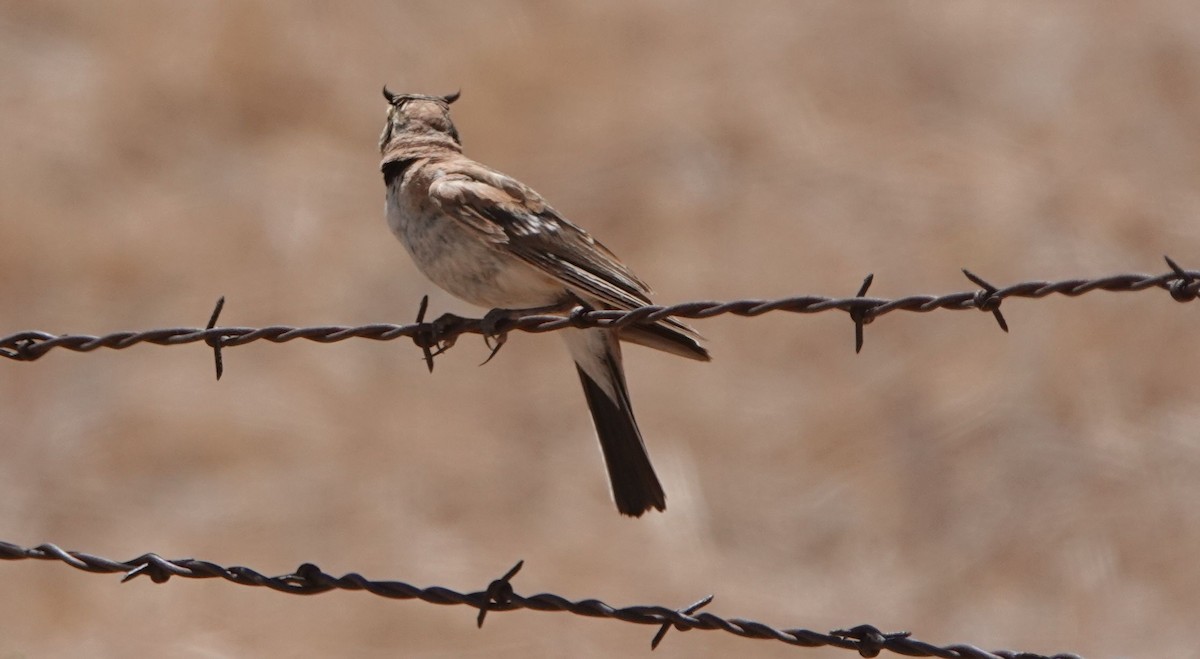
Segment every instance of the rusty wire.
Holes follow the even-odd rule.
[[[271,578],[250,568],[238,566],[224,567],[210,562],[193,559],[168,560],[150,552],[124,562],[80,552],[66,551],[51,543],[28,548],[0,540],[0,560],[57,560],[84,572],[124,574],[123,583],[142,575],[161,585],[173,577],[202,579],[221,578],[239,585],[266,587],[282,593],[309,595],[338,590],[362,590],[381,597],[405,600],[414,599],[438,605],[464,605],[478,610],[477,625],[481,628],[487,613],[520,610],[555,611],[593,618],[605,618],[660,628],[651,641],[652,649],[658,646],[668,630],[720,630],[745,638],[773,640],[801,647],[834,647],[858,652],[861,657],[875,657],[885,650],[907,656],[964,659],[1080,659],[1076,654],[1045,655],[1007,650],[988,651],[966,644],[939,646],[913,639],[909,632],[886,633],[868,624],[824,633],[799,628],[781,629],[743,618],[726,618],[698,611],[713,600],[711,594],[686,607],[674,608],[658,605],[645,605],[616,608],[596,599],[571,600],[555,594],[542,593],[526,597],[516,593],[511,582],[524,563],[519,562],[501,577],[490,582],[485,590],[465,593],[438,586],[423,588],[399,581],[372,581],[354,572],[338,577],[325,573],[311,563],[302,564],[292,573]]]
[[[620,326],[655,321],[670,316],[699,320],[725,314],[747,317],[778,311],[809,314],[837,310],[846,312],[855,324],[856,350],[862,350],[863,326],[894,310],[923,313],[938,310],[978,310],[992,313],[1002,330],[1008,331],[1008,323],[1000,312],[1000,303],[1009,298],[1041,299],[1054,294],[1074,297],[1095,291],[1128,292],[1165,289],[1175,301],[1186,302],[1200,297],[1200,272],[1185,270],[1165,256],[1171,271],[1161,275],[1121,274],[1092,279],[1075,279],[1056,281],[1028,281],[998,288],[964,268],[963,273],[980,289],[937,296],[914,295],[893,299],[870,298],[865,296],[874,276],[868,275],[855,297],[798,296],[769,300],[747,299],[724,302],[698,301],[665,306],[650,305],[628,311],[574,309],[567,315],[490,313],[482,319],[463,318],[449,314],[425,323],[426,300],[422,302],[417,322],[405,325],[385,324],[304,327],[276,326],[257,328],[215,326],[225,298],[220,298],[205,328],[172,328],[119,332],[103,335],[57,335],[40,331],[22,331],[0,338],[0,356],[19,361],[34,361],[57,347],[84,353],[100,348],[123,349],[137,344],[174,345],[203,342],[214,350],[219,379],[222,369],[221,349],[263,340],[279,344],[300,338],[325,344],[355,338],[390,340],[407,337],[423,350],[431,370],[433,357],[449,348],[459,336],[468,333],[501,338],[511,331],[538,333],[573,327]]]
[[[458,336],[468,333],[501,338],[512,330],[537,333],[572,327],[622,326],[671,316],[699,319],[725,314],[755,316],[774,311],[813,313],[836,310],[846,312],[855,324],[856,349],[861,349],[864,325],[891,311],[976,310],[992,313],[1002,330],[1009,329],[999,307],[1006,298],[1040,299],[1055,294],[1073,297],[1094,291],[1127,292],[1166,290],[1176,302],[1193,301],[1200,295],[1200,272],[1184,270],[1167,257],[1171,271],[1162,275],[1122,274],[1093,279],[1021,282],[999,289],[967,270],[962,271],[980,289],[937,296],[917,295],[888,300],[864,297],[874,278],[868,275],[854,298],[802,296],[771,300],[701,301],[665,306],[653,305],[627,311],[573,309],[568,315],[509,315],[491,313],[479,320],[448,315],[425,323],[426,300],[422,302],[416,323],[406,325],[376,324],[353,327],[338,326],[241,328],[216,326],[225,298],[219,300],[205,328],[172,328],[104,335],[55,335],[38,331],[19,332],[0,339],[0,355],[18,361],[34,361],[56,347],[84,353],[100,348],[123,349],[136,344],[175,345],[202,342],[214,349],[218,378],[222,370],[221,349],[261,340],[280,343],[300,338],[327,344],[356,337],[387,341],[407,336],[423,350],[432,369],[432,357],[450,347]],[[566,612],[587,617],[602,617],[659,627],[651,646],[656,647],[669,629],[722,630],[742,637],[774,640],[802,647],[828,646],[857,651],[863,657],[873,657],[885,650],[908,656],[993,659],[1035,659],[1048,656],[1007,650],[988,651],[966,644],[939,646],[915,640],[907,632],[885,633],[868,624],[825,633],[802,629],[781,629],[743,618],[724,618],[698,610],[712,601],[711,595],[681,609],[655,605],[615,608],[595,599],[573,601],[555,594],[518,595],[510,584],[521,563],[483,590],[466,594],[440,587],[422,588],[398,581],[373,581],[353,572],[337,578],[306,562],[291,574],[269,577],[247,567],[228,567],[193,559],[168,560],[149,553],[127,561],[117,561],[45,544],[30,548],[0,541],[0,560],[58,560],[83,571],[124,574],[124,582],[142,574],[161,584],[173,576],[185,578],[222,578],[236,584],[258,586],[293,594],[315,594],[337,589],[361,590],[392,599],[415,599],[441,605],[465,605],[479,610],[477,621],[481,627],[487,612],[523,609]],[[1068,659],[1079,655],[1058,653],[1053,659]]]

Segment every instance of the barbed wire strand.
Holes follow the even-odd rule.
[[[710,595],[680,610],[656,604],[615,608],[597,599],[572,600],[547,592],[526,597],[515,593],[511,581],[524,565],[522,560],[482,591],[464,593],[438,586],[423,588],[399,581],[372,581],[355,572],[338,577],[325,573],[312,563],[301,564],[294,573],[272,577],[243,566],[226,567],[196,559],[168,560],[150,552],[127,561],[118,561],[76,551],[67,551],[48,543],[29,548],[0,540],[0,560],[56,560],[88,573],[123,573],[122,583],[144,575],[159,585],[174,577],[202,579],[221,578],[239,585],[264,587],[287,594],[308,595],[338,590],[363,591],[386,598],[405,600],[414,599],[438,605],[464,605],[478,610],[477,626],[482,627],[486,614],[524,609],[547,612],[558,611],[585,617],[615,619],[623,622],[660,627],[650,644],[653,649],[659,645],[668,630],[720,630],[745,638],[773,640],[801,647],[834,647],[858,652],[861,657],[875,657],[885,650],[906,656],[960,659],[1081,659],[1077,654],[1045,655],[1007,650],[988,651],[966,644],[939,646],[913,639],[909,632],[884,633],[870,624],[823,633],[802,629],[779,629],[745,618],[726,618],[698,611],[714,599]]]
[[[566,316],[540,313],[524,315],[521,311],[494,310],[481,319],[463,318],[448,313],[429,323],[424,318],[428,300],[423,298],[416,323],[404,325],[372,324],[359,326],[267,327],[215,327],[225,300],[220,298],[205,328],[170,328],[117,332],[102,336],[55,334],[39,331],[22,331],[0,338],[0,356],[19,361],[34,361],[56,348],[86,353],[100,348],[123,349],[142,343],[173,346],[203,341],[214,350],[218,379],[223,371],[222,349],[264,340],[277,344],[302,339],[328,344],[355,338],[385,341],[408,337],[420,348],[431,371],[434,357],[450,348],[459,336],[469,333],[497,339],[493,353],[502,345],[504,336],[511,331],[538,333],[564,329],[602,326],[620,328],[633,324],[654,322],[670,316],[699,320],[727,314],[750,318],[774,311],[809,314],[838,310],[847,313],[855,325],[855,351],[862,349],[863,327],[883,315],[897,311],[925,313],[937,310],[977,310],[992,313],[1001,329],[1008,332],[1008,323],[1000,311],[1000,303],[1009,298],[1041,299],[1051,295],[1075,297],[1095,291],[1136,292],[1157,289],[1167,290],[1175,301],[1188,302],[1200,297],[1200,272],[1185,270],[1166,256],[1170,271],[1164,274],[1120,274],[1092,279],[1073,279],[1057,281],[1025,281],[999,289],[965,268],[962,273],[981,289],[937,296],[914,295],[893,299],[864,297],[874,278],[868,274],[855,297],[796,296],[769,300],[745,299],[724,302],[696,301],[667,306],[649,305],[628,311],[573,309]]]

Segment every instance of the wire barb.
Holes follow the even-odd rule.
[[[219,382],[223,374],[223,361],[221,349],[222,347],[220,336],[208,336],[205,342],[213,349],[214,357],[216,378]],[[225,296],[222,295],[217,301],[205,329],[210,330],[214,329],[225,303]]]
[[[1009,329],[1006,321],[999,308],[1002,300],[997,294],[999,290],[989,283],[965,268],[961,270],[969,280],[980,286],[982,290],[978,291],[975,296],[975,306],[982,311],[990,311],[1003,331],[1007,333]]]
[[[39,340],[53,339],[53,335],[39,332],[22,332],[4,338],[0,346],[0,356],[6,357],[15,361],[33,361],[42,355],[34,349]]]
[[[682,627],[668,621],[663,623],[659,630],[652,639],[651,646],[652,650],[656,649],[666,634],[673,626],[678,628],[682,631],[687,631],[687,627]],[[690,616],[714,600],[714,596],[710,594],[685,608],[678,610],[678,614]]]
[[[860,656],[868,658],[878,656],[886,646],[889,641],[897,639],[906,639],[912,634],[908,631],[903,632],[885,633],[871,625],[864,624],[845,630],[834,630],[831,635],[857,640],[858,644],[858,651]]]
[[[491,582],[485,592],[485,598],[482,602],[477,618],[477,628],[481,628],[484,622],[487,613],[491,605],[506,606],[510,604],[515,594],[510,582],[523,566],[524,560],[519,560],[504,576]]]
[[[872,321],[875,317],[869,314],[872,307],[861,306],[852,308],[848,312],[855,326],[855,350],[856,354],[861,353],[864,341],[864,326]],[[864,298],[873,281],[874,273],[869,273],[864,279],[855,297],[858,298]]]
[[[414,343],[422,350],[424,360],[427,365],[428,370],[431,374],[434,368],[432,348],[439,345],[436,335],[431,326],[427,327],[424,321],[428,307],[429,295],[424,295],[420,302],[418,312],[415,323],[423,329],[413,334],[412,339]]]
[[[1200,294],[1197,289],[1196,282],[1197,278],[1190,273],[1181,268],[1177,263],[1168,256],[1164,255],[1164,258],[1168,265],[1174,272],[1178,278],[1170,283],[1168,289],[1173,299],[1179,302],[1189,302],[1195,300]]]
[[[125,583],[141,575],[149,576],[154,583],[159,584],[167,582],[171,575],[180,573],[179,568],[155,554],[149,553],[131,561],[136,566],[125,573],[120,582]]]

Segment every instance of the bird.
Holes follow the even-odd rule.
[[[459,98],[460,92],[442,96],[392,92],[385,86],[382,91],[388,105],[386,123],[380,138],[381,170],[386,188],[386,218],[390,229],[404,246],[419,270],[432,282],[463,301],[500,312],[552,308],[568,308],[629,310],[650,304],[651,289],[599,241],[551,207],[536,191],[519,181],[464,155],[460,135],[450,116],[450,105]],[[569,328],[561,331],[581,382],[605,462],[614,501],[619,513],[635,518],[652,509],[664,512],[667,498],[652,465],[634,414],[624,373],[620,340],[700,361],[711,360],[698,332],[671,316],[658,321],[638,323],[621,328]]]

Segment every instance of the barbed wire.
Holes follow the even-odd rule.
[[[990,312],[1005,332],[1009,328],[999,304],[1009,298],[1041,299],[1055,294],[1073,297],[1094,291],[1127,292],[1165,289],[1175,301],[1188,302],[1200,297],[1200,272],[1185,270],[1166,257],[1171,272],[1163,274],[1118,274],[1100,278],[1021,282],[999,289],[966,269],[962,273],[980,289],[938,296],[916,295],[893,299],[866,298],[873,276],[868,274],[854,298],[800,296],[766,300],[747,299],[724,302],[698,301],[667,306],[651,305],[628,311],[572,309],[565,315],[494,310],[478,320],[448,314],[426,323],[427,298],[422,300],[415,323],[403,325],[324,326],[216,327],[225,299],[219,299],[204,328],[170,328],[92,336],[25,331],[0,338],[0,356],[19,361],[35,361],[57,347],[84,353],[101,348],[122,349],[142,343],[173,345],[203,342],[214,350],[218,379],[223,371],[222,349],[262,340],[278,343],[301,339],[327,344],[357,337],[383,341],[407,337],[422,349],[431,371],[434,357],[452,346],[459,336],[470,333],[496,339],[493,355],[510,331],[538,333],[573,327],[621,327],[660,320],[669,316],[699,320],[725,314],[752,317],[775,311],[798,313],[846,312],[854,323],[856,350],[862,350],[864,325],[892,311],[977,310]],[[261,586],[291,594],[313,594],[336,590],[363,590],[382,597],[419,600],[442,605],[465,605],[479,610],[477,622],[481,627],[487,612],[523,609],[566,612],[587,617],[601,617],[660,627],[650,646],[657,647],[668,630],[720,630],[747,638],[768,639],[803,647],[829,646],[857,651],[862,657],[873,657],[886,650],[909,656],[985,659],[1036,659],[1049,656],[1004,650],[988,651],[966,644],[938,646],[913,639],[908,632],[885,633],[868,624],[824,633],[803,629],[781,629],[743,618],[725,618],[698,611],[712,601],[712,595],[679,609],[656,605],[615,608],[597,599],[571,600],[548,592],[526,597],[516,594],[511,584],[522,562],[482,591],[463,593],[439,586],[422,588],[398,581],[373,581],[353,572],[337,578],[306,562],[291,574],[271,577],[246,567],[228,567],[193,559],[168,560],[151,553],[124,562],[44,544],[29,549],[0,540],[0,560],[57,560],[90,573],[124,573],[123,582],[144,575],[161,584],[173,576],[185,578],[220,578],[242,585]],[[1070,659],[1079,655],[1057,654],[1052,659]]]
[[[423,588],[399,581],[372,581],[355,572],[338,577],[325,573],[312,563],[301,564],[294,573],[271,577],[244,566],[225,567],[208,561],[189,559],[168,560],[150,552],[127,561],[118,561],[76,551],[67,551],[48,543],[29,548],[0,540],[0,560],[56,560],[88,573],[123,573],[122,584],[143,575],[160,585],[173,577],[202,579],[221,578],[238,585],[266,587],[278,592],[301,595],[317,594],[337,590],[365,591],[384,598],[419,601],[442,605],[464,605],[478,610],[477,626],[481,628],[488,612],[505,612],[523,609],[564,612],[591,618],[604,618],[660,627],[650,643],[654,650],[672,627],[679,630],[719,630],[745,638],[773,640],[801,647],[832,647],[856,651],[861,657],[875,657],[885,650],[906,656],[960,659],[1082,659],[1076,654],[1045,655],[1007,650],[988,651],[969,644],[939,646],[913,639],[909,632],[883,632],[869,624],[823,633],[799,628],[779,629],[745,618],[724,618],[698,610],[712,602],[712,594],[680,609],[657,605],[644,605],[615,608],[597,599],[572,600],[547,592],[526,597],[516,593],[511,582],[523,566],[523,560],[481,591],[465,593],[438,586]]]
[[[301,338],[325,344],[358,338],[384,341],[407,337],[422,349],[430,371],[433,367],[433,357],[449,349],[460,335],[471,333],[497,339],[493,355],[510,331],[541,333],[569,328],[604,327],[620,328],[633,324],[654,322],[668,317],[703,319],[726,314],[750,317],[776,311],[809,314],[838,310],[847,313],[854,323],[856,352],[863,346],[863,327],[883,315],[896,311],[924,313],[936,310],[977,310],[992,313],[1002,330],[1009,331],[999,305],[1008,298],[1040,299],[1054,294],[1074,297],[1095,291],[1136,292],[1157,289],[1167,290],[1175,301],[1188,302],[1200,297],[1200,271],[1185,270],[1168,257],[1164,257],[1171,270],[1164,274],[1120,274],[1097,278],[1022,282],[999,288],[964,268],[965,277],[981,288],[938,296],[914,295],[893,299],[865,298],[874,277],[868,274],[854,297],[797,296],[769,300],[745,299],[724,302],[698,301],[665,306],[650,305],[627,311],[573,308],[566,316],[498,309],[477,320],[446,314],[431,322],[425,322],[428,298],[422,300],[415,324],[400,325],[324,326],[215,327],[225,300],[220,297],[205,328],[170,328],[117,332],[104,335],[57,335],[40,331],[22,331],[0,338],[0,356],[19,361],[34,361],[56,348],[86,353],[100,348],[123,349],[139,344],[174,345],[203,342],[214,350],[218,380],[223,370],[222,349],[264,340],[279,344]]]

